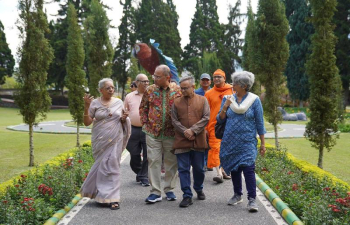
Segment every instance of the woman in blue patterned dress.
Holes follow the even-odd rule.
[[[242,71],[232,74],[232,83],[235,94],[226,96],[223,99],[219,113],[217,116],[217,123],[226,123],[225,129],[221,144],[220,153],[220,157],[221,165],[227,174],[231,174],[234,192],[234,196],[228,201],[228,205],[234,205],[243,202],[242,195],[242,180],[241,173],[243,172],[245,179],[246,186],[248,194],[248,210],[251,212],[258,212],[258,207],[255,200],[256,192],[255,163],[258,151],[257,146],[257,133],[261,139],[260,154],[264,156],[265,150],[265,142],[264,135],[266,131],[264,126],[263,111],[261,102],[258,96],[249,91],[254,82],[254,74],[246,71]]]

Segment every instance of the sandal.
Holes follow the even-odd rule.
[[[222,174],[223,172],[223,179],[231,179],[231,176],[227,175],[223,170]]]
[[[114,202],[110,203],[110,209],[112,210],[116,210],[120,208],[120,203],[118,202]]]

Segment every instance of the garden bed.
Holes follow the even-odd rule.
[[[268,148],[265,157],[258,157],[256,165],[256,172],[290,208],[305,224],[350,224],[350,186],[345,182],[337,178],[331,174],[308,163],[308,162],[297,159],[285,151],[278,151],[273,148]]]
[[[90,143],[86,143],[81,149],[73,149],[65,153],[58,156],[39,167],[33,169],[11,180],[0,185],[0,224],[42,224],[48,219],[57,211],[63,208],[69,203],[78,192],[94,161],[92,155]]]

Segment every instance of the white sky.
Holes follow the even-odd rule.
[[[14,56],[15,56],[17,47],[19,46],[18,30],[15,23],[18,18],[17,0],[0,0],[0,19],[4,26],[7,41]],[[189,43],[190,24],[191,24],[195,11],[196,0],[172,0],[176,6],[176,9],[179,16],[178,27],[180,34],[182,48]],[[119,26],[122,15],[122,7],[117,0],[103,0],[101,1],[112,8],[107,11],[108,18],[112,20],[111,23],[116,28],[109,31],[113,46],[116,46],[118,39],[118,31],[117,27]],[[236,2],[236,0],[217,0],[218,12],[220,23],[227,23],[228,10],[228,5],[230,2],[233,6]],[[57,3],[51,3],[44,6],[47,11],[49,20],[57,18],[54,16],[59,8]],[[245,13],[247,9],[247,0],[241,0],[241,12]],[[252,0],[253,11],[256,12],[257,8],[258,0]],[[245,25],[241,28],[245,30]]]

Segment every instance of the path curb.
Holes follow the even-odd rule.
[[[45,225],[53,225],[57,224],[64,215],[68,212],[79,202],[82,197],[81,194],[77,194],[68,205],[65,206],[64,209],[62,209],[58,211],[49,219],[43,224]]]
[[[289,225],[302,225],[304,224],[294,213],[278,196],[257,174],[256,173],[256,183],[257,187],[262,191],[267,198],[277,210]]]

